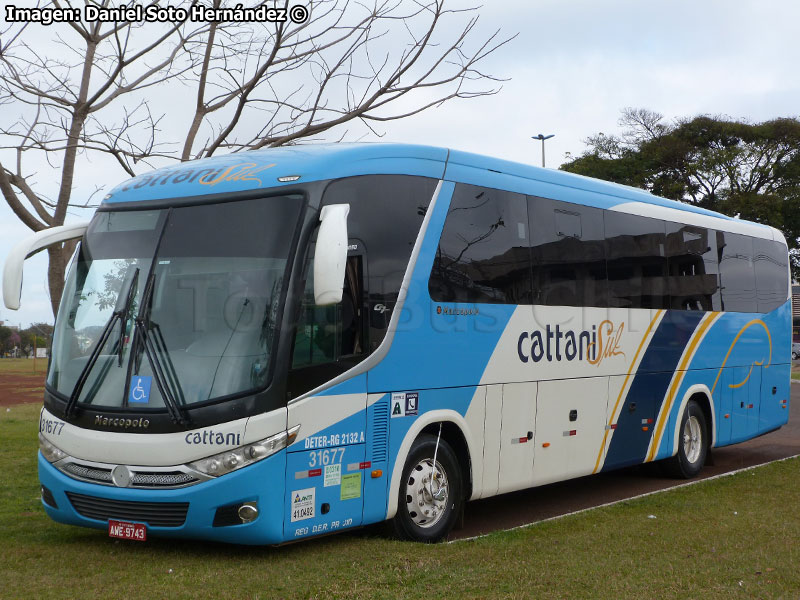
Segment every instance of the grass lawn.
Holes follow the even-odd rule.
[[[0,358],[0,377],[5,374],[22,375],[31,375],[35,374],[40,375],[44,378],[47,369],[48,359],[44,358],[37,359],[17,358]]]
[[[800,483],[800,461],[793,459],[727,477],[514,531],[497,533],[474,541],[428,546],[385,539],[372,531],[339,535],[279,548],[258,548],[152,539],[145,543],[111,541],[104,532],[51,523],[41,508],[36,473],[37,405],[22,405],[0,410],[0,597],[5,598],[359,598],[657,598],[798,598],[800,594],[800,512],[797,508]]]

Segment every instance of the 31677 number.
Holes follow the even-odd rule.
[[[58,421],[45,418],[40,418],[39,433],[46,433],[54,435],[60,435],[65,423],[61,421]]]
[[[321,450],[311,452],[309,455],[309,466],[312,468],[318,466],[326,466],[330,464],[338,463],[342,461],[345,448],[335,448],[331,449]]]

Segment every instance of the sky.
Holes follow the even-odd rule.
[[[800,117],[800,45],[796,41],[796,27],[800,20],[800,3],[790,0],[491,0],[482,5],[476,34],[487,36],[499,28],[501,36],[519,35],[481,64],[484,71],[506,80],[496,95],[452,102],[404,120],[381,124],[381,138],[369,134],[361,140],[403,142],[443,146],[531,164],[541,165],[541,142],[530,138],[538,134],[555,135],[546,142],[546,167],[557,168],[570,155],[580,155],[585,149],[584,139],[599,132],[617,133],[620,110],[626,107],[648,108],[671,119],[709,113],[757,122],[775,117]],[[0,304],[0,322],[24,325],[38,321],[53,322],[46,282],[46,255],[39,254],[26,262],[21,309],[13,313]],[[88,164],[78,174],[74,198],[87,197],[98,183],[109,189],[127,177],[121,171]],[[30,232],[0,200],[0,261],[13,245]],[[40,26],[31,32],[44,44],[53,31]],[[90,218],[90,211],[72,211],[68,221]],[[455,7],[476,4],[454,0]]]

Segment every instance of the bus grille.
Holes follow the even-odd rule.
[[[176,503],[164,502],[140,502],[115,500],[84,495],[70,492],[66,493],[75,510],[83,517],[104,521],[111,519],[117,519],[127,521],[143,522],[154,527],[180,527],[185,523],[189,502]]]
[[[139,470],[135,468],[131,468],[133,476],[129,487],[136,488],[172,488],[183,487],[197,483],[202,480],[189,472],[177,470]],[[69,462],[65,464],[59,464],[58,468],[67,475],[80,480],[106,485],[113,485],[111,474],[113,468],[94,464],[83,464],[76,462]]]

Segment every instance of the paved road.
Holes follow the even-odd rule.
[[[452,532],[449,539],[459,539],[514,527],[658,490],[669,488],[686,481],[664,478],[655,465],[646,465],[609,473],[591,476],[468,503],[465,512],[464,526]],[[800,454],[800,409],[795,408],[788,424],[776,432],[736,445],[712,450],[710,460],[701,473],[700,479]],[[791,403],[800,406],[800,385],[792,385]]]

